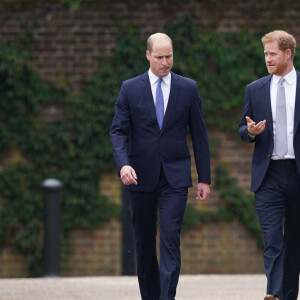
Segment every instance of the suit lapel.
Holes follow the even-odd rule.
[[[165,114],[162,128],[162,132],[165,127],[165,124],[167,124],[168,120],[171,118],[173,109],[174,109],[177,97],[179,93],[178,77],[172,72],[171,73],[171,82],[170,93],[167,108]]]
[[[261,96],[262,102],[261,100],[261,105],[263,105],[263,110],[265,113],[265,118],[267,122],[267,125],[272,135],[273,133],[273,123],[272,112],[271,103],[270,90],[270,86],[272,75],[265,77],[265,80],[262,81],[261,86]]]
[[[300,74],[298,71],[297,73],[297,77],[296,94],[295,104],[294,119],[294,136],[298,128],[300,119]]]
[[[142,79],[142,86],[141,86],[144,96],[145,101],[149,106],[150,102],[148,101],[152,101],[152,105],[154,108],[154,102],[151,87],[149,78],[148,73],[147,71],[146,73],[144,73],[141,79]]]
[[[159,133],[160,131],[160,129],[157,120],[156,113],[153,96],[151,88],[151,86],[149,78],[148,71],[144,73],[142,77],[142,84],[141,86],[145,101],[145,106],[150,107],[152,108],[149,111],[149,116],[153,121],[154,119],[155,128]]]

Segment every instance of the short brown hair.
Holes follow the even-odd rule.
[[[262,40],[263,45],[267,44],[268,43],[276,41],[278,42],[278,46],[281,51],[286,51],[284,50],[290,49],[292,53],[292,56],[293,58],[296,51],[296,42],[295,37],[285,31],[279,30],[275,30],[263,36],[261,40]]]

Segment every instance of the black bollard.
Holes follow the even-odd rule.
[[[56,179],[47,179],[42,183],[42,187],[44,195],[44,277],[59,277],[60,271],[59,263],[60,259],[59,225],[60,215],[60,204],[59,197],[60,191],[62,187],[62,183]]]

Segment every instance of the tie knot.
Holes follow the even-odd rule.
[[[159,78],[158,81],[158,85],[161,85],[162,82],[162,78]]]
[[[284,77],[281,77],[279,81],[279,85],[283,85],[284,79],[285,81]]]

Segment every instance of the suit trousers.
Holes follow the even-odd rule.
[[[187,199],[188,188],[183,188],[175,189],[170,186],[161,167],[160,177],[157,186],[153,192],[147,192],[129,191],[130,197],[132,213],[132,221],[134,233],[136,250],[138,279],[142,300],[174,300],[178,283],[181,264],[180,245],[180,235]],[[160,264],[158,265],[156,242],[157,230],[157,211],[159,211],[160,235],[159,243],[160,251]]]
[[[256,207],[259,219],[264,236],[264,257],[265,271],[267,278],[267,294],[271,294],[285,300],[297,300],[299,281],[300,253],[300,178],[297,169],[295,160],[291,159],[285,160],[271,160],[267,173],[260,188],[255,194]]]

